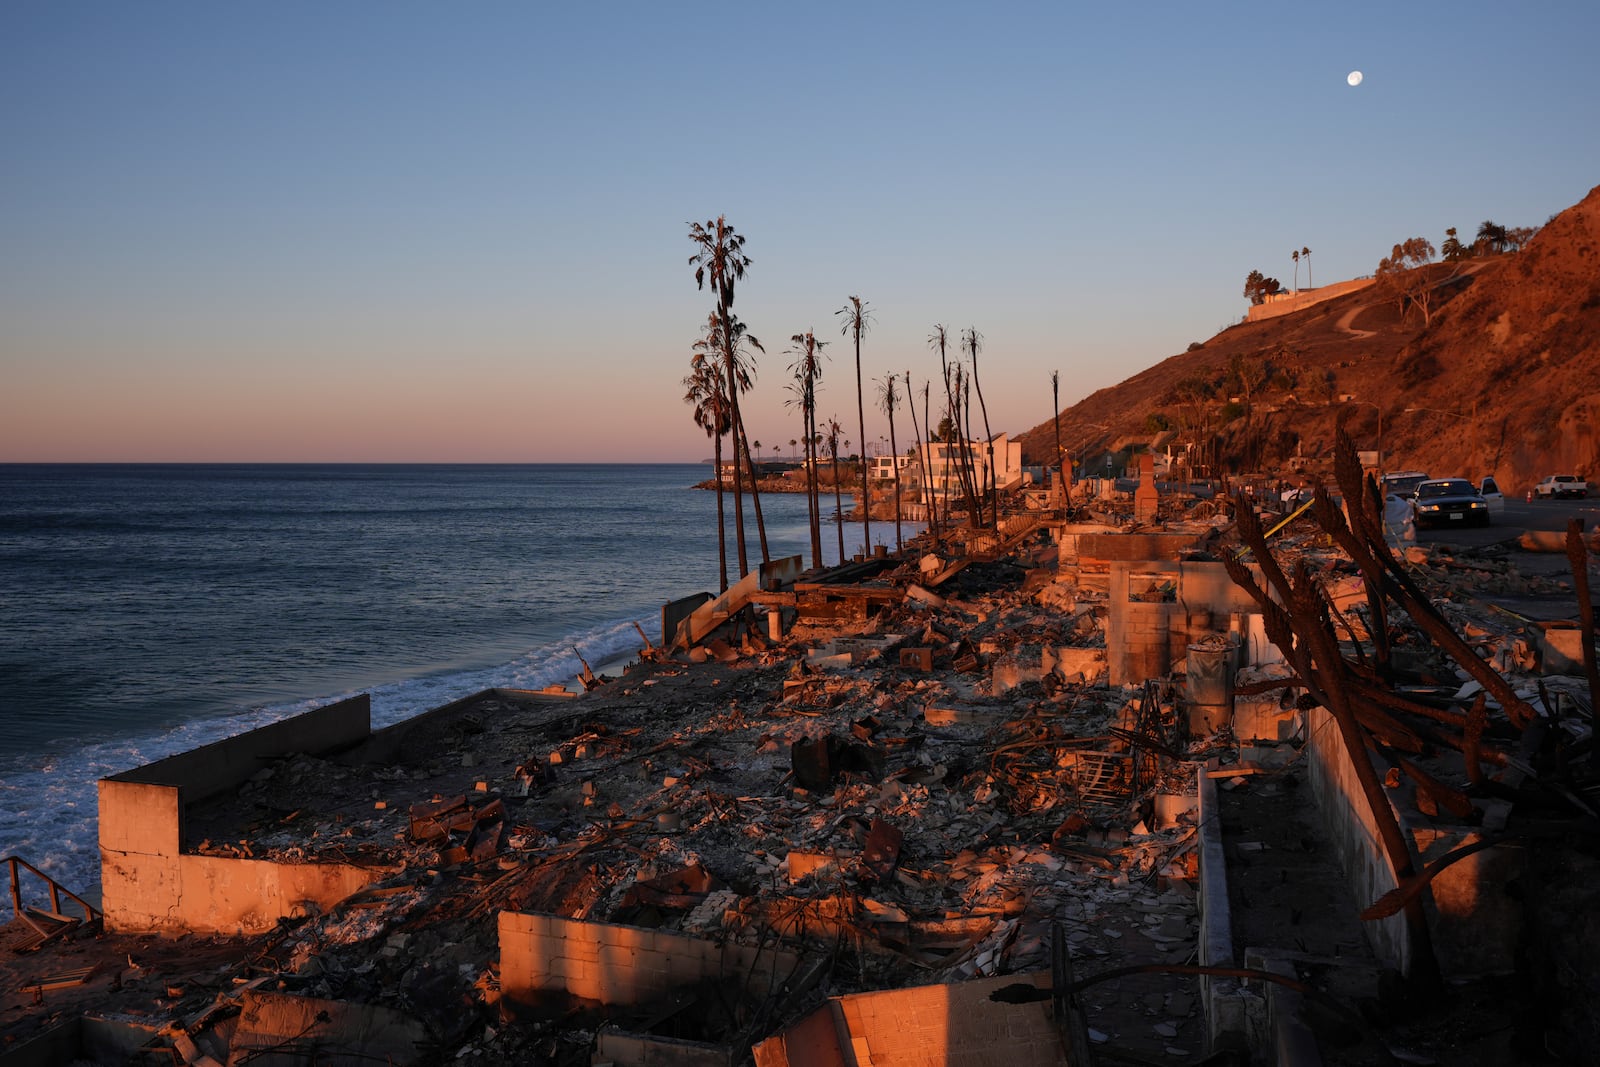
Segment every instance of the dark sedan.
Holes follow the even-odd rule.
[[[1491,522],[1488,504],[1472,483],[1464,479],[1452,478],[1423,481],[1417,486],[1413,499],[1415,509],[1414,522],[1418,528],[1444,526],[1487,525]]]

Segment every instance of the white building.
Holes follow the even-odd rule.
[[[874,488],[889,487],[897,480],[902,480],[902,491],[914,483],[921,483],[916,469],[917,459],[914,449],[907,452],[899,456],[884,454],[872,457],[869,463],[868,476]]]
[[[903,455],[874,457],[869,468],[869,478],[873,489],[891,488],[897,477],[902,483],[902,494],[909,494],[909,499],[926,503],[931,496],[942,508],[952,503],[965,504],[959,472],[969,455],[975,471],[979,492],[988,486],[991,452],[995,487],[1001,491],[1013,489],[1023,484],[1022,445],[1000,432],[991,441],[931,442],[923,445],[919,454],[915,449]]]

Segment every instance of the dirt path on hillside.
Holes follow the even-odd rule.
[[[1375,336],[1375,332],[1353,328],[1351,324],[1356,316],[1367,309],[1370,305],[1364,304],[1352,308],[1343,314],[1336,324],[1336,329],[1358,339],[1367,338]]]

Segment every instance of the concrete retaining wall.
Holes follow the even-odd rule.
[[[502,993],[512,1003],[533,1004],[545,996],[566,996],[613,1006],[650,1003],[703,980],[737,976],[764,991],[770,984],[781,983],[796,970],[798,960],[792,953],[734,943],[720,944],[708,940],[660,930],[568,919],[553,915],[501,912],[499,918]]]
[[[327,909],[383,872],[342,864],[283,864],[267,861],[181,854],[185,805],[238,787],[263,767],[263,759],[298,752],[318,753],[346,748],[369,736],[370,702],[365,694],[104,779],[98,782],[102,901],[106,929],[119,932],[143,931],[233,933],[269,930],[281,917]]]
[[[949,984],[922,986],[831,998],[829,1003],[782,1033],[757,1045],[753,1051],[757,1067],[841,1067],[845,1064],[870,1064],[874,1067],[923,1067],[936,1063],[948,1067],[1014,1067],[1018,1065],[1068,1065],[1064,1044],[1046,1002],[1011,1004],[989,1000],[990,993],[1003,986],[1029,982],[1043,989],[1049,986],[1048,974],[1021,974]]]
[[[1291,294],[1268,299],[1265,303],[1251,306],[1247,312],[1246,321],[1255,322],[1295,312],[1333,298],[1371,286],[1375,278],[1362,278],[1349,280],[1318,288],[1298,291]]]
[[[596,1034],[593,1053],[590,1062],[594,1064],[610,1064],[614,1067],[733,1067],[736,1059],[729,1048],[703,1043],[601,1028]]]
[[[1503,846],[1483,851],[1447,868],[1430,883],[1428,918],[1435,954],[1446,977],[1512,971],[1521,931],[1520,909],[1505,887],[1521,870],[1520,852]],[[1323,823],[1335,845],[1358,904],[1365,907],[1397,885],[1395,874],[1383,849],[1367,803],[1332,715],[1318,706],[1307,712],[1309,776]],[[1476,831],[1455,826],[1433,827],[1423,817],[1390,804],[1410,844],[1413,866],[1418,869],[1458,847],[1481,839]],[[1375,955],[1387,965],[1409,974],[1412,952],[1403,914],[1363,924]]]
[[[384,764],[400,761],[406,745],[420,736],[423,743],[431,748],[435,743],[433,739],[457,716],[488,698],[492,698],[527,707],[545,704],[558,706],[576,698],[578,694],[562,690],[548,692],[542,691],[502,688],[492,688],[478,692],[396,723],[374,732],[357,746],[339,754],[338,762],[345,765]]]
[[[1215,781],[1202,773],[1198,786],[1200,871],[1198,901],[1200,921],[1198,956],[1200,965],[1223,968],[1238,967],[1232,944],[1231,913],[1221,817]],[[1207,1035],[1211,1049],[1242,1048],[1247,1045],[1247,1004],[1238,978],[1201,975],[1201,1001],[1206,1017]]]
[[[364,694],[109,777],[98,782],[103,911],[107,929],[117,931],[248,933],[270,929],[279,919],[325,910],[384,874],[384,870],[339,863],[291,863],[182,853],[186,806],[237,788],[273,759],[296,753],[332,756],[349,765],[393,762],[405,747],[487,697],[525,705],[548,703],[558,706],[575,694],[492,688],[371,733],[369,700]]]
[[[370,700],[366,693],[185,752],[104,779],[116,782],[159,784],[180,787],[182,803],[192,803],[237,787],[264,766],[262,759],[296,753],[329,753],[365,740],[370,732]]]

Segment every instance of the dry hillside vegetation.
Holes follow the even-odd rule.
[[[1067,409],[1061,416],[1062,445],[1077,459],[1153,442],[1163,421],[1175,431],[1174,444],[1194,442],[1214,455],[1222,472],[1279,471],[1297,454],[1317,461],[1331,453],[1336,419],[1343,415],[1359,448],[1377,449],[1381,441],[1388,469],[1416,468],[1441,476],[1495,476],[1508,491],[1519,492],[1552,472],[1600,475],[1600,191],[1600,187],[1554,218],[1520,251],[1422,267],[1432,287],[1431,323],[1382,282],[1290,314],[1233,327]],[[1054,425],[1046,422],[1021,435],[1029,462],[1046,462],[1055,449]],[[1197,381],[1214,391],[1208,399],[1196,396]],[[1241,390],[1237,370],[1247,373],[1247,387]]]

